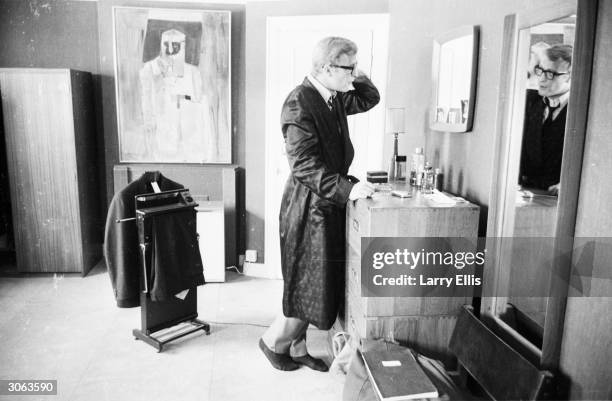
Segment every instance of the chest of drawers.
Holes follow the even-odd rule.
[[[471,297],[362,297],[361,292],[361,237],[477,237],[478,229],[479,207],[468,202],[462,202],[455,205],[438,205],[427,199],[419,192],[415,192],[412,198],[401,199],[382,193],[376,193],[372,199],[364,199],[349,203],[347,207],[347,224],[346,228],[347,240],[347,260],[344,329],[350,333],[353,339],[376,339],[380,338],[393,339],[409,346],[418,351],[444,360],[449,358],[448,345],[461,305],[471,303]]]

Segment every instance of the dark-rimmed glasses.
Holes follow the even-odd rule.
[[[349,72],[352,75],[356,67],[356,65],[348,66],[338,65],[334,64],[330,64],[330,67],[339,68]]]
[[[535,75],[539,77],[543,75],[547,80],[552,80],[558,76],[569,74],[571,72],[558,72],[554,71],[546,70],[542,68],[538,65],[534,66],[534,71]]]

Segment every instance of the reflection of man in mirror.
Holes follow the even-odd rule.
[[[182,147],[198,145],[189,140],[196,133],[201,133],[203,124],[201,107],[200,103],[202,99],[202,81],[200,73],[197,67],[185,62],[185,34],[175,29],[169,29],[161,33],[160,53],[157,57],[145,63],[139,74],[142,91],[141,99],[145,137],[145,145],[149,154],[164,157],[177,157]]]
[[[527,72],[528,81],[527,86],[528,89],[538,89],[539,77],[536,75],[534,70],[537,65],[539,65],[540,61],[547,49],[552,46],[544,42],[541,41],[536,43],[531,46],[530,51],[529,62]]]
[[[519,184],[526,187],[548,190],[552,194],[557,195],[559,191],[560,176],[567,109],[570,92],[572,53],[572,47],[568,45],[555,45],[542,52],[538,63],[534,68],[534,74],[537,78],[538,90],[527,90],[526,107],[519,179]]]

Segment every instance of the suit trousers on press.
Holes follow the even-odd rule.
[[[293,357],[299,357],[307,355],[306,340],[306,334],[309,323],[299,319],[285,316],[282,312],[274,321],[262,337],[263,341],[269,349],[276,353],[283,354],[288,354]]]

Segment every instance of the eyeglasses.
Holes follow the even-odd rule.
[[[558,76],[569,74],[569,72],[557,72],[555,71],[545,70],[538,65],[534,67],[534,71],[535,75],[539,77],[543,75],[548,80],[552,80]]]
[[[356,64],[351,66],[345,66],[333,64],[330,64],[330,67],[339,68],[349,72],[352,75],[356,67]]]

